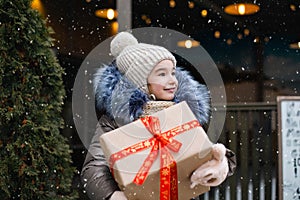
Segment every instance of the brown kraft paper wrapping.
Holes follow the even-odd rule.
[[[199,185],[192,189],[190,189],[190,177],[193,171],[199,167],[202,164],[211,158],[211,150],[212,144],[206,134],[202,127],[196,127],[173,137],[173,138],[182,143],[181,149],[177,152],[169,150],[175,160],[177,165],[178,189],[178,199],[183,200],[188,200],[210,190],[209,187]],[[147,156],[149,155],[151,148],[149,148],[142,151],[130,155],[115,162],[114,166],[110,166],[113,168],[113,174],[115,179],[129,200],[156,200],[160,198],[160,160],[159,155],[154,162],[145,181],[142,185],[136,185],[133,181],[137,173],[143,164]],[[119,152],[123,149],[142,142],[143,141],[153,137],[153,136],[145,127],[141,120],[136,120],[136,121],[104,134],[100,138],[101,146],[108,161],[112,154]],[[164,132],[182,124],[192,121],[196,119],[186,102],[182,102],[151,115],[159,118],[161,132]]]

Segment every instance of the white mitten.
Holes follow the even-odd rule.
[[[189,187],[193,188],[197,185],[200,184],[204,186],[217,186],[221,184],[226,178],[229,170],[228,162],[226,156],[225,157],[226,150],[225,146],[223,144],[217,143],[219,144],[214,144],[212,148],[212,153],[213,159],[208,161],[202,165],[197,169],[194,171],[190,179],[191,181],[191,186]]]
[[[110,200],[127,200],[127,198],[124,193],[125,192],[119,191],[115,191],[110,198]]]

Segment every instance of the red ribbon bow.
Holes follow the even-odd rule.
[[[168,149],[169,149],[175,152],[179,151],[182,145],[183,144],[173,138],[175,136],[196,127],[200,126],[199,122],[195,120],[185,123],[167,131],[161,133],[159,118],[152,116],[147,116],[140,119],[144,125],[147,129],[154,137],[148,139],[126,148],[120,151],[115,153],[110,156],[110,166],[113,173],[113,169],[112,167],[116,161],[135,153],[139,152],[148,148],[152,147],[150,153],[145,160],[143,164],[134,178],[133,182],[138,185],[142,185],[146,179],[147,176],[153,163],[156,159],[160,153],[160,200],[178,200],[178,192],[177,169],[176,162],[171,154]]]

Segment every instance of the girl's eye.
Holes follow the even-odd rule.
[[[173,73],[172,71],[172,76],[175,76],[176,74],[175,70]]]
[[[165,73],[159,73],[158,76],[165,76]]]

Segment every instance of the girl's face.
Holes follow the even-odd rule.
[[[175,76],[175,68],[172,61],[170,60],[163,60],[155,66],[151,72],[148,77],[147,84],[148,82],[148,89],[150,94],[154,94],[157,100],[172,100],[174,97],[177,90],[178,84],[178,82]]]

